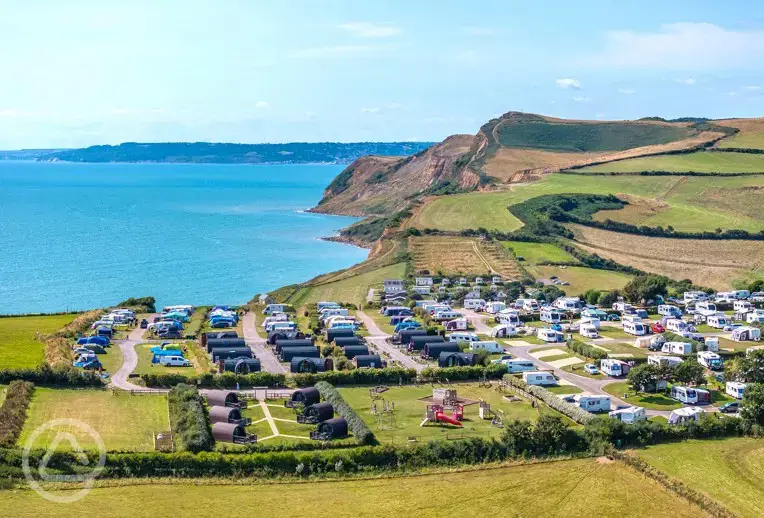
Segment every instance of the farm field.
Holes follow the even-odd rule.
[[[682,407],[681,403],[661,393],[635,393],[626,381],[609,383],[603,386],[603,390],[609,394],[622,399],[630,404],[643,407],[647,409],[662,410],[671,410]],[[625,393],[629,393],[629,397],[623,398]]]
[[[167,374],[174,374],[191,375],[201,371],[193,348],[185,346],[185,355],[186,359],[190,360],[193,366],[191,367],[167,367],[160,364],[152,364],[152,360],[153,354],[150,349],[159,345],[156,343],[136,344],[135,349],[138,355],[138,363],[133,373],[141,375],[144,374],[154,374],[158,373]]]
[[[405,271],[405,263],[397,263],[337,281],[319,285],[302,287],[291,297],[286,301],[296,307],[324,300],[352,303],[358,305],[364,304],[370,287],[381,285],[386,278],[403,278]]]
[[[409,249],[412,256],[415,271],[428,270],[432,273],[442,272],[446,275],[486,275],[496,272],[506,279],[516,279],[521,276],[515,260],[498,242],[486,242],[475,238],[449,237],[439,236],[435,237],[409,237]]]
[[[764,149],[764,119],[760,118],[753,119],[737,119],[717,121],[718,124],[737,128],[741,131],[731,137],[723,139],[714,146],[720,148],[735,148]]]
[[[522,257],[524,263],[535,265],[541,262],[565,263],[574,262],[578,262],[575,258],[564,250],[550,243],[537,243],[514,241],[503,241],[503,246],[514,253],[516,257]]]
[[[519,229],[523,224],[509,212],[506,207],[540,195],[570,193],[615,194],[623,197],[637,207],[628,206],[622,212],[624,217],[616,216],[610,211],[610,217],[634,224],[653,226],[671,226],[680,231],[712,231],[717,228],[756,231],[764,229],[764,216],[759,209],[758,197],[764,190],[764,177],[756,176],[733,177],[633,176],[597,176],[593,175],[556,173],[547,175],[537,182],[512,186],[508,189],[494,192],[458,194],[431,199],[415,213],[410,224],[418,228],[435,228],[452,231],[482,228],[507,232]]]
[[[569,225],[575,235],[575,245],[590,253],[595,253],[602,257],[652,273],[662,274],[676,279],[688,278],[700,285],[718,289],[727,289],[735,279],[754,279],[764,277],[764,242],[739,240],[702,240],[659,238],[625,234],[577,225]]]
[[[153,433],[169,430],[167,400],[165,396],[115,394],[107,390],[76,390],[36,388],[28,412],[28,416],[18,444],[23,445],[32,432],[37,428],[50,420],[64,418],[77,419],[93,427],[100,436],[108,450],[122,450],[149,451],[153,450]],[[77,429],[71,430],[83,448],[92,448],[96,445],[91,437]],[[50,444],[56,434],[56,430],[47,430],[35,442],[35,447],[44,447]],[[62,447],[68,447],[68,442],[62,442]]]
[[[726,506],[732,511],[744,517],[759,517],[764,515],[764,442],[760,439],[738,438],[716,440],[690,440],[684,442],[652,446],[635,452],[642,458],[658,469],[697,490],[705,493]]]
[[[9,368],[33,368],[43,362],[44,345],[35,339],[37,332],[45,334],[54,332],[73,320],[78,315],[74,314],[31,316],[0,318],[0,369]]]
[[[721,173],[741,173],[764,172],[764,155],[747,153],[702,151],[692,153],[642,157],[585,167],[576,171],[581,172],[621,172],[625,173],[647,171],[692,172]]]
[[[133,518],[171,515],[204,516],[219,514],[221,500],[242,514],[255,517],[271,516],[276,508],[280,517],[305,517],[306,502],[322,502],[310,508],[311,516],[341,518],[360,516],[383,517],[412,514],[423,517],[458,517],[496,514],[499,508],[502,516],[529,516],[564,517],[584,514],[595,508],[598,516],[626,518],[647,516],[675,518],[700,516],[701,511],[620,463],[605,463],[592,459],[580,459],[459,472],[425,474],[415,476],[314,482],[237,485],[207,483],[201,480],[199,484],[163,484],[156,482],[130,486],[97,487],[83,500],[65,506],[49,503],[31,490],[0,491],[0,505],[21,517],[85,515],[107,508],[112,516]],[[639,506],[624,504],[615,494],[640,494]],[[581,487],[597,488],[597,491],[582,491]],[[151,502],[146,506],[136,505],[136,502]],[[539,481],[543,481],[543,491],[539,491]]]
[[[482,399],[491,404],[492,410],[503,409],[505,419],[523,419],[535,421],[540,412],[524,400],[508,402],[493,388],[480,388],[476,383],[470,384],[456,384],[449,387],[457,389],[457,396],[466,398],[476,401],[476,404],[465,406],[463,428],[449,425],[429,424],[419,427],[425,415],[427,403],[418,400],[433,395],[433,387],[429,385],[423,386],[392,387],[387,391],[381,394],[382,398],[395,404],[395,425],[389,428],[389,423],[380,428],[377,418],[370,413],[371,401],[368,387],[348,388],[338,388],[345,399],[367,423],[381,443],[406,444],[409,437],[414,437],[418,441],[423,441],[449,437],[472,436],[490,436],[497,437],[501,435],[501,429],[491,426],[490,420],[479,420],[477,400]],[[377,407],[382,408],[382,402],[378,399]],[[545,408],[544,412],[554,412]]]
[[[537,266],[532,269],[537,273],[538,278],[548,279],[552,276],[557,276],[562,280],[568,282],[569,286],[559,286],[567,295],[578,295],[590,289],[594,289],[605,291],[623,288],[632,278],[632,276],[618,272],[582,267],[570,267],[562,268],[555,266]]]

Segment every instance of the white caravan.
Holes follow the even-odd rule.
[[[731,396],[737,399],[743,399],[747,385],[746,383],[730,381],[732,382],[726,382],[725,389],[726,394]]]
[[[557,385],[557,380],[553,374],[549,372],[537,371],[532,371],[528,372],[523,372],[523,380],[526,384],[531,385],[548,386],[553,385]]]
[[[623,329],[625,333],[630,334],[636,336],[643,336],[648,334],[649,327],[645,323],[637,322],[631,322],[627,321],[623,323]]]
[[[645,408],[636,406],[631,406],[622,408],[609,412],[609,418],[616,419],[628,424],[632,424],[641,421],[647,420]]]

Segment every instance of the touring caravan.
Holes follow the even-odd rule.
[[[486,306],[486,302],[484,299],[476,298],[464,298],[464,308],[466,309],[482,311]]]
[[[693,388],[676,385],[671,387],[671,393],[670,397],[679,401],[684,404],[696,404],[698,401],[698,396],[696,390]]]
[[[669,354],[675,354],[684,355],[691,354],[693,347],[692,343],[684,342],[671,341],[669,342],[665,342],[661,348],[661,352]]]
[[[718,311],[715,303],[708,301],[698,301],[695,306],[695,312],[701,315],[708,317],[717,314]]]
[[[549,372],[537,371],[532,371],[528,372],[524,372],[522,376],[525,383],[529,385],[533,385],[548,386],[557,384],[557,380],[553,374]]]
[[[684,292],[683,296],[683,300],[685,304],[687,304],[695,302],[704,301],[708,300],[708,296],[705,292],[699,291],[691,291],[687,292]]]
[[[274,315],[266,317],[263,322],[262,327],[267,328],[271,323],[276,322],[285,322],[289,320],[289,317],[284,313],[279,313]]]
[[[622,408],[609,412],[609,418],[616,419],[628,424],[632,424],[641,421],[647,420],[646,410],[642,407],[632,406]]]
[[[551,324],[560,323],[564,318],[565,314],[558,309],[554,308],[545,307],[541,309],[540,316],[540,321]]]
[[[506,360],[507,371],[509,374],[522,373],[522,372],[535,371],[537,368],[533,362],[528,360],[516,359]]]
[[[582,316],[580,320],[581,325],[585,324],[589,324],[594,325],[595,329],[599,330],[601,326],[601,322],[600,318],[593,316]]]
[[[517,311],[513,310],[506,309],[501,311],[497,314],[495,318],[496,322],[501,324],[515,326],[520,326],[521,322]]]
[[[764,310],[756,309],[746,313],[745,318],[746,323],[751,324],[764,323]]]
[[[587,322],[585,323],[581,323],[579,330],[579,334],[583,337],[591,339],[598,338],[599,335],[597,327],[592,323]]]
[[[733,303],[733,311],[740,313],[747,313],[754,310],[754,308],[750,301],[744,300],[735,300]]]
[[[730,294],[734,299],[741,300],[747,299],[751,296],[751,292],[748,290],[733,290]]]
[[[289,307],[287,304],[268,304],[263,311],[263,314],[268,315],[275,313],[283,313],[287,311]]]
[[[600,363],[600,369],[604,374],[615,377],[624,376],[628,373],[631,367],[628,363],[622,361],[617,359],[603,359]]]
[[[722,329],[730,323],[730,321],[725,314],[721,313],[716,314],[707,316],[706,323],[711,327],[717,329]]]
[[[463,317],[461,313],[455,311],[449,310],[443,310],[436,312],[433,316],[433,320],[440,322],[444,321],[451,320]]]
[[[447,342],[476,342],[480,340],[476,333],[458,332],[447,335]]]
[[[658,355],[649,355],[648,358],[648,364],[652,365],[674,367],[678,365],[684,361],[683,358],[678,357],[674,356]]]
[[[691,324],[683,320],[675,318],[670,318],[666,320],[665,325],[666,330],[677,334],[682,333],[686,331],[690,331]]]
[[[648,334],[649,328],[647,324],[639,322],[631,322],[627,321],[623,323],[623,328],[624,332],[636,336],[643,336]]]
[[[545,342],[556,343],[563,342],[565,341],[565,337],[563,333],[550,328],[540,328],[537,335],[539,339]]]
[[[560,297],[553,302],[554,307],[563,311],[573,312],[577,312],[581,307],[581,300],[577,297]]]
[[[737,399],[743,399],[747,385],[746,383],[738,382],[731,381],[726,383],[725,387],[725,391],[727,395]]]
[[[732,335],[732,339],[739,342],[742,341],[761,341],[761,331],[759,328],[751,327],[740,327],[733,330]]]
[[[659,315],[669,317],[681,318],[682,312],[680,308],[676,306],[672,305],[659,305],[657,310]]]
[[[671,425],[676,425],[685,424],[692,421],[698,421],[701,415],[707,413],[701,407],[683,407],[672,411],[667,422]]]
[[[501,324],[494,327],[491,330],[490,336],[493,338],[502,338],[516,336],[518,333],[517,328],[514,326]]]
[[[504,302],[488,302],[486,305],[485,311],[490,314],[496,314],[508,308]]]
[[[494,341],[474,341],[469,344],[470,350],[474,352],[484,350],[492,354],[505,352],[503,348],[498,342]]]
[[[591,413],[606,412],[610,412],[611,404],[610,397],[603,395],[586,395],[578,394],[573,397],[575,404],[584,410]]]
[[[468,322],[466,318],[458,318],[453,320],[445,322],[444,326],[447,331],[462,331],[468,329]]]
[[[525,299],[521,298],[516,300],[515,304],[517,308],[530,312],[534,312],[539,311],[540,307],[538,301],[534,299]]]
[[[697,353],[697,357],[698,363],[712,370],[720,370],[723,366],[721,357],[717,353],[709,351],[701,351]]]

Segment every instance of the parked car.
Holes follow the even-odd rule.
[[[140,327],[141,329],[145,329],[147,328],[149,323],[147,319],[146,320],[145,318],[140,321]]]
[[[614,313],[610,314],[608,314],[607,319],[609,321],[620,321],[620,316]]]
[[[723,373],[719,373],[714,376],[715,380],[721,383],[722,383],[726,380],[724,380],[724,375]]]
[[[596,375],[600,373],[600,372],[597,367],[593,364],[589,363],[584,366],[584,371],[591,375]]]
[[[662,324],[658,323],[655,323],[651,325],[651,329],[653,333],[661,333],[665,332],[665,328]]]
[[[739,402],[730,402],[723,404],[719,409],[720,412],[725,413],[737,413],[739,410]]]

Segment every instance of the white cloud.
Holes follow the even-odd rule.
[[[632,95],[636,93],[637,92],[633,89],[623,88],[619,88],[617,91],[622,94],[627,95]]]
[[[760,67],[760,57],[764,50],[764,31],[741,31],[729,30],[711,23],[698,23],[683,22],[663,25],[655,32],[613,31],[606,33],[604,50],[579,61],[581,66],[601,66],[631,68],[637,67],[674,69],[679,70],[704,70],[735,67],[752,68]]]
[[[759,91],[763,88],[761,86],[757,86],[753,85],[751,86],[747,86],[746,85],[745,90],[752,91]]]
[[[361,113],[374,114],[381,112],[381,108],[377,107],[372,107],[366,108],[366,107],[361,109]]]
[[[570,88],[575,89],[582,89],[580,82],[578,80],[571,78],[562,78],[555,80],[556,85],[560,88],[566,89]]]
[[[601,119],[605,118],[606,115],[607,114],[599,112],[601,113],[596,113],[595,116],[596,119]]]
[[[677,79],[676,82],[679,83],[687,85],[695,85],[697,81],[693,78],[684,78],[682,79]]]
[[[342,46],[334,46],[320,47],[301,49],[291,54],[291,57],[295,59],[333,58],[346,57],[355,57],[388,49],[390,47],[379,46],[357,45],[346,45]]]
[[[726,96],[734,97],[738,95],[738,93],[733,91],[727,92]]]
[[[495,34],[497,32],[492,28],[488,27],[474,26],[467,26],[462,29],[463,32],[470,35],[479,36],[490,36]]]
[[[264,100],[260,100],[255,103],[255,108],[259,110],[266,110],[270,109],[270,104]]]
[[[592,99],[588,97],[581,96],[577,96],[572,98],[573,101],[579,103],[587,103],[591,102]]]
[[[400,34],[402,31],[400,27],[387,23],[355,22],[339,25],[339,27],[352,34],[353,36],[365,38],[385,38],[394,36]]]
[[[20,113],[15,110],[9,109],[0,109],[0,116],[5,117],[13,117],[19,115],[19,114]]]

